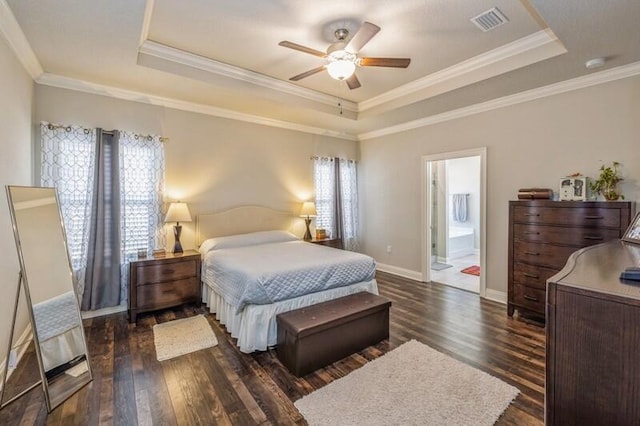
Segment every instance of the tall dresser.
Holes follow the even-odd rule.
[[[562,201],[540,200],[520,200],[509,202],[508,294],[508,315],[512,316],[515,309],[540,318],[545,318],[546,281],[563,268],[569,256],[578,249],[622,237],[635,212],[634,202]]]

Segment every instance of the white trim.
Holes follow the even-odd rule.
[[[422,276],[420,272],[407,269],[391,265],[376,262],[376,269],[380,271],[388,273],[406,278],[417,281],[422,281]]]
[[[154,0],[146,0],[145,4],[145,8],[142,25],[141,33],[139,41],[139,49],[143,44],[147,40],[153,11],[154,7]]]
[[[362,141],[415,129],[473,115],[534,100],[613,81],[630,77],[640,74],[640,62],[633,63],[564,81],[503,97],[438,114],[369,132],[358,134],[358,139]]]
[[[83,320],[86,319],[118,313],[127,311],[127,306],[123,305],[119,305],[117,306],[104,308],[96,310],[90,311],[82,311],[81,316]]]
[[[406,97],[427,89],[431,89],[429,93],[419,97],[418,101],[435,96],[514,69],[567,52],[566,48],[560,43],[554,33],[549,29],[545,29],[471,58],[421,78],[359,103],[358,107],[361,112],[399,99],[400,105],[404,105],[410,102],[416,102],[416,99],[407,100],[403,102],[401,98]],[[485,72],[478,72],[496,64],[504,63],[519,56],[515,63],[509,63],[506,69],[494,68],[487,76]],[[548,52],[540,59],[540,52],[535,50],[546,46]],[[527,57],[527,53],[533,57]]]
[[[17,58],[34,80],[42,74],[43,70],[25,35],[8,5],[6,0],[0,0],[0,31],[15,54]]]
[[[44,73],[36,79],[36,83],[44,85],[104,96],[158,106],[198,113],[257,124],[337,138],[354,141],[358,138],[353,134],[315,127],[258,116],[212,106],[168,98],[140,92],[89,82],[48,73]]]
[[[25,344],[29,340],[33,339],[33,336],[30,322],[28,322],[25,329],[12,347],[20,347],[16,355],[17,363],[19,363],[29,346]],[[5,365],[8,359],[4,358],[0,364],[0,372],[4,372]],[[11,376],[11,375],[15,369],[7,369],[7,381]],[[0,376],[0,391],[2,388],[2,382]]]
[[[492,289],[486,289],[486,293],[484,297],[486,299],[497,302],[503,304],[507,304],[507,293],[500,291]]]
[[[359,107],[356,103],[309,89],[256,72],[224,63],[183,50],[158,43],[151,40],[145,40],[140,48],[139,53],[159,58],[168,61],[204,71],[257,85],[331,106],[336,106],[339,102],[343,109],[353,112],[357,112]]]
[[[422,156],[421,165],[421,275],[421,281],[429,282],[431,278],[430,266],[431,252],[431,229],[429,225],[431,222],[431,205],[428,201],[431,195],[430,174],[430,170],[431,162],[459,158],[480,156],[480,245],[479,249],[480,267],[480,284],[479,293],[480,297],[486,297],[486,250],[487,246],[486,241],[486,205],[487,183],[487,147],[479,147],[465,150],[450,152],[439,153]]]

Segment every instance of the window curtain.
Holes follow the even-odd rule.
[[[47,187],[56,187],[58,194],[67,240],[67,244],[71,262],[74,282],[79,295],[83,295],[88,250],[94,173],[95,143],[96,133],[95,129],[89,129],[76,126],[55,126],[44,121],[41,125],[41,185]]]
[[[164,180],[164,154],[161,138],[157,136],[145,136],[123,131],[108,131],[59,126],[43,123],[41,127],[42,139],[42,185],[57,187],[59,193],[78,293],[81,297],[83,310],[92,310],[126,304],[128,297],[128,261],[140,248],[149,252],[158,247],[164,247],[166,239],[162,219]]]
[[[357,188],[356,161],[336,158],[314,158],[314,180],[316,195],[316,207],[317,211],[316,228],[323,228],[330,232],[331,236],[341,238],[345,249],[355,251],[359,250],[358,233]]]

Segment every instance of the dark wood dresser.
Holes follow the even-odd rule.
[[[622,202],[527,200],[509,201],[508,293],[508,315],[512,316],[515,309],[541,318],[545,317],[545,304],[546,280],[563,268],[569,256],[578,249],[622,237],[635,212],[635,202]]]
[[[132,260],[130,264],[129,289],[129,322],[135,322],[138,313],[162,309],[190,302],[200,302],[201,294],[200,274],[201,268],[201,256],[199,252],[192,250],[187,250],[180,254],[167,253],[165,257]]]
[[[583,249],[571,256],[564,269],[549,280],[547,296],[547,316],[546,331],[547,335],[545,403],[545,425],[640,425],[640,282],[619,280],[620,272],[630,266],[640,266],[640,246],[616,241]]]

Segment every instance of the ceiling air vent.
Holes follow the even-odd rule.
[[[470,20],[484,32],[491,30],[495,28],[508,22],[508,18],[496,7],[495,7],[472,18]]]

